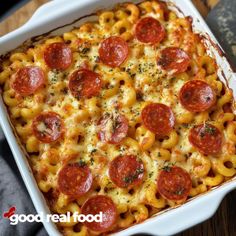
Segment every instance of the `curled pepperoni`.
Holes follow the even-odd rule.
[[[34,66],[28,66],[19,69],[14,76],[14,79],[11,85],[14,90],[19,94],[23,96],[27,96],[32,94],[35,92],[44,85],[45,81],[45,76],[43,71],[40,67]]]
[[[99,57],[102,62],[107,65],[111,67],[118,67],[125,61],[128,56],[129,52],[129,48],[127,42],[123,39],[121,37],[115,36],[111,36],[103,41],[99,49]]]
[[[170,10],[169,10],[167,5],[166,2],[159,1],[158,4],[160,7],[160,8],[163,12],[164,19],[167,21],[169,18],[169,16]]]
[[[155,44],[160,42],[164,39],[165,35],[165,30],[163,26],[162,26],[160,22],[152,17],[148,17],[140,19],[136,25],[135,29],[135,33],[136,37],[140,42],[147,43]]]
[[[144,126],[148,129],[154,133],[159,137],[163,137],[169,134],[172,130],[175,124],[175,118],[171,108],[163,104],[157,103],[152,103],[148,105],[142,110],[141,116]]]
[[[192,186],[192,183],[191,178],[188,172],[181,168],[176,166],[166,168],[161,171],[158,177],[157,181],[157,185],[159,193],[166,199],[176,201],[181,201],[185,200],[188,196]]]
[[[103,117],[99,120],[98,125],[98,136],[101,141],[106,142],[113,144],[117,144],[121,142],[127,135],[128,131],[128,121],[125,116],[124,116],[120,114],[113,114],[105,113]]]
[[[222,110],[226,113],[233,113],[232,104],[233,103],[228,102],[230,103],[225,103],[222,108],[224,109]]]
[[[180,101],[183,107],[188,110],[192,112],[201,112],[206,110],[213,106],[215,104],[216,100],[215,92],[214,91],[209,84],[201,80],[192,80],[184,84],[180,91],[179,96]]]
[[[44,112],[39,115],[33,120],[32,127],[33,132],[37,139],[44,143],[49,143],[53,142],[57,140],[62,136],[63,130],[63,123],[60,116],[57,113],[53,112]]]
[[[64,70],[68,68],[72,63],[72,52],[69,46],[62,42],[57,42],[55,43],[49,44],[46,48],[44,52],[44,59],[47,65],[52,69]]]
[[[95,215],[100,214],[101,211],[102,213],[102,222],[94,222],[96,221],[91,222],[85,221],[84,224],[90,229],[94,231],[105,232],[110,230],[116,221],[117,219],[117,210],[115,205],[111,198],[107,196],[102,195],[98,195],[90,198],[84,203],[81,209],[81,214],[88,215],[90,214]]]
[[[212,155],[217,154],[221,151],[222,143],[222,135],[218,128],[210,124],[201,124],[194,127],[190,130],[189,136],[189,140],[191,144],[195,147],[201,152],[206,155]]]
[[[144,166],[142,161],[137,159],[137,157],[133,155],[127,155],[125,156],[119,156],[114,159],[110,164],[109,169],[109,175],[111,179],[118,187],[123,188],[130,188],[141,184],[144,176]]]
[[[43,192],[44,196],[46,199],[49,206],[51,207],[55,206],[56,203],[58,199],[60,192],[59,193],[58,189],[52,189],[52,188],[47,192]]]
[[[166,48],[161,51],[161,54],[157,61],[157,64],[163,69],[169,71],[173,74],[178,74],[186,71],[190,63],[190,58],[187,53],[183,50],[179,48],[175,47],[168,47],[170,48]]]
[[[58,176],[58,186],[60,191],[66,195],[71,196],[69,197],[77,198],[84,195],[85,194],[89,191],[92,185],[93,180],[91,171],[90,170],[86,165],[82,164],[80,163],[72,163],[68,164],[61,169]]]
[[[102,86],[102,82],[100,78],[100,75],[90,70],[84,69],[74,71],[70,76],[69,81],[69,89],[74,97],[78,99],[83,98],[91,98],[91,97],[99,95]]]

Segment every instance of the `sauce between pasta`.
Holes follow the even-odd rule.
[[[81,235],[108,234],[141,222],[163,209],[177,205],[222,183],[236,174],[235,135],[236,123],[232,107],[233,101],[232,92],[218,79],[215,59],[209,56],[205,47],[198,34],[194,33],[188,17],[178,17],[164,2],[152,1],[144,1],[137,5],[130,3],[121,4],[112,10],[98,12],[98,21],[86,23],[62,35],[47,37],[24,50],[21,46],[12,52],[1,62],[0,83],[3,88],[3,98],[17,133],[29,156],[29,161],[40,190],[44,193],[52,213],[80,212],[87,214],[95,214],[102,211],[106,219],[100,223],[82,223],[74,222],[58,223],[59,230],[65,235]]]

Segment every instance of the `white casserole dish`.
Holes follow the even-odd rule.
[[[0,38],[0,55],[4,54],[20,45],[26,40],[38,35],[43,34],[56,28],[70,23],[81,17],[94,12],[99,9],[109,8],[120,2],[127,2],[127,0],[86,0],[82,1],[76,0],[54,0],[39,8],[29,21],[22,27]],[[130,235],[138,233],[148,233],[154,235],[171,235],[190,227],[203,221],[210,217],[215,212],[223,197],[230,191],[236,187],[236,176],[235,178],[223,184],[200,196],[193,198],[183,205],[160,213],[156,216],[154,216],[142,223],[131,227],[125,230],[119,232],[113,235],[120,236]],[[35,207],[38,212],[50,213],[43,196],[39,190],[24,153],[17,139],[11,126],[6,107],[0,97],[0,123],[13,153],[17,164]],[[225,81],[234,92],[234,96],[236,99],[236,74],[234,74],[226,58],[222,55],[222,51],[218,45],[218,43],[206,24],[203,19],[193,5],[190,0],[171,0],[186,16],[190,15],[193,19],[193,28],[195,32],[201,32],[205,37],[206,44],[209,46],[209,52],[215,55],[219,69],[219,76],[221,80]],[[43,222],[48,234],[54,236],[61,235],[54,224],[49,222]],[[53,34],[63,32],[72,28],[73,26],[78,25],[83,21],[87,21],[88,17],[81,21],[68,25],[53,32]],[[136,0],[132,2],[141,2]]]

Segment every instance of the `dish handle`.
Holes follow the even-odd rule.
[[[47,18],[48,17],[57,10],[60,4],[60,2],[62,2],[65,0],[55,0],[45,3],[38,8],[31,17],[24,25],[24,27],[27,26],[34,24],[39,21],[39,19],[43,18]]]

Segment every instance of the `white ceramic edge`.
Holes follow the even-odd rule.
[[[233,181],[194,199],[175,209],[166,212],[156,217],[151,218],[140,224],[131,227],[115,234],[116,236],[129,235],[137,233],[149,233],[155,235],[170,235],[181,231],[203,221],[212,216],[218,207],[222,199],[228,192],[236,187],[236,182]],[[28,22],[20,28],[0,38],[0,45],[5,45],[4,49],[7,51],[17,46],[29,37],[31,31],[32,32],[36,33],[35,29],[37,29],[37,35],[59,26],[57,24],[45,26],[46,23],[54,19],[58,19],[61,15],[67,14],[75,8],[78,9],[89,4],[98,4],[99,0],[89,0],[79,3],[75,1],[57,0],[48,3],[39,8]],[[49,212],[47,205],[41,193],[38,188],[26,158],[24,154],[20,148],[11,128],[8,118],[6,109],[4,106],[2,99],[0,99],[0,123],[7,139],[21,174],[34,204],[37,212]],[[199,20],[199,24],[201,24],[201,31],[207,32],[213,41],[218,43],[201,16],[189,0],[182,1],[180,0],[175,0],[178,6],[189,9],[189,15],[195,15]],[[44,225],[49,234],[53,236],[61,235],[58,231],[53,223],[44,222]],[[225,70],[230,68],[226,60],[226,66]],[[114,0],[110,3],[121,2],[118,0]],[[44,28],[40,28],[43,24]],[[69,23],[70,21],[65,22]]]
[[[113,236],[126,236],[138,233],[145,233],[153,235],[166,236],[178,233],[199,223],[204,221],[209,218],[214,214],[225,195],[234,188],[236,187],[236,183],[228,183],[208,193],[198,197],[174,209],[168,211],[149,219],[142,223],[131,227],[118,233],[113,234]]]
[[[8,119],[6,110],[3,103],[2,97],[0,97],[0,124],[7,140],[12,152],[24,182],[35,207],[37,212],[42,212],[45,214],[50,213],[49,209],[43,196],[39,189],[38,190],[37,184],[33,175],[30,167],[27,160],[16,139],[11,127],[10,122]],[[58,231],[55,225],[49,222],[43,222],[44,225],[49,234],[55,236],[59,236],[61,235]],[[24,212],[18,212],[16,211],[17,214],[21,214]]]

